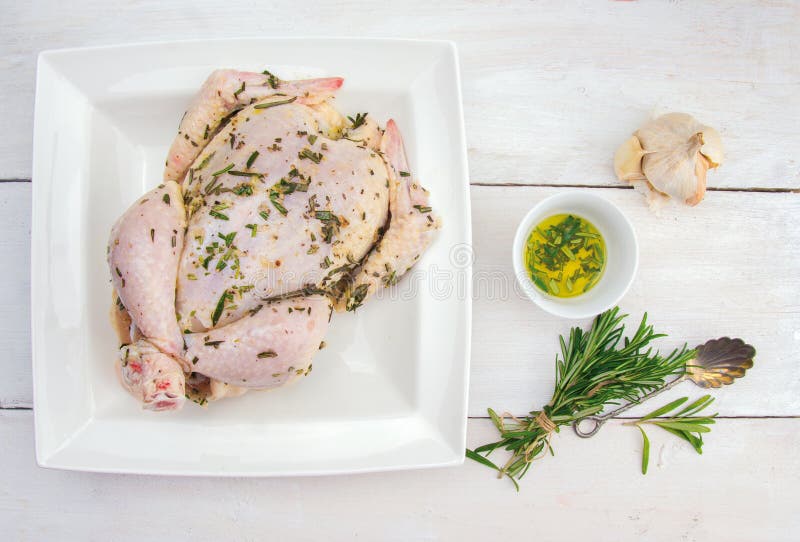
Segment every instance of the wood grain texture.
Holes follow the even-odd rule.
[[[800,415],[800,383],[796,369],[800,351],[800,263],[794,251],[800,243],[800,231],[793,222],[800,213],[800,194],[712,192],[702,204],[692,209],[676,208],[660,217],[649,211],[642,197],[632,190],[585,188],[616,203],[633,222],[640,244],[640,267],[636,281],[620,306],[631,314],[630,325],[635,326],[644,311],[649,311],[650,320],[670,337],[659,342],[666,350],[687,342],[692,346],[722,335],[740,336],[758,348],[755,368],[733,386],[715,392],[718,412],[727,416]],[[486,416],[486,406],[521,414],[548,401],[553,386],[553,360],[558,348],[557,335],[567,332],[572,322],[548,316],[519,293],[512,272],[510,247],[516,226],[528,209],[545,197],[564,188],[472,186],[474,245],[474,300],[470,403],[470,416]],[[15,255],[4,262],[5,272],[0,273],[1,296],[0,327],[8,332],[0,336],[0,353],[4,358],[6,378],[0,379],[0,405],[31,406],[28,293],[29,183],[1,183],[0,196],[4,219],[13,234],[4,239],[4,253]],[[688,383],[673,390],[670,396],[700,393]]]
[[[282,0],[268,4],[226,3],[224,9],[210,0],[166,3],[155,0],[91,1],[68,2],[45,1],[9,3],[0,22],[0,71],[0,115],[13,129],[0,142],[0,179],[30,177],[31,139],[36,53],[44,49],[158,40],[287,35],[397,37],[453,40],[458,44],[462,66],[464,101],[472,181],[493,183],[516,182],[531,184],[615,184],[611,163],[614,149],[651,114],[672,110],[686,111],[720,130],[728,155],[727,163],[708,178],[712,187],[800,188],[800,137],[795,126],[800,110],[800,75],[799,4],[786,1],[670,3],[588,2],[566,6],[558,2],[413,1],[398,3],[351,1],[300,3]]]
[[[496,479],[489,469],[472,462],[456,468],[349,476],[278,479],[222,479],[108,475],[39,469],[33,462],[32,414],[26,411],[0,411],[0,522],[5,540],[116,541],[228,540],[234,532],[236,540],[347,541],[430,541],[529,539],[618,541],[622,540],[750,542],[754,540],[794,541],[800,525],[796,511],[800,465],[794,455],[800,443],[800,420],[721,420],[707,438],[703,456],[698,456],[686,443],[651,429],[651,467],[646,477],[639,474],[641,438],[636,430],[613,422],[589,442],[567,434],[554,436],[555,457],[542,460],[528,474],[518,495],[508,481]],[[468,441],[472,447],[495,436],[488,420],[472,420],[469,427]],[[746,443],[759,442],[758,454]]]
[[[0,183],[0,221],[4,234],[0,240],[0,252],[3,256],[0,260],[0,408],[28,407],[32,406],[31,371],[30,308],[30,263],[31,183],[15,183]]]

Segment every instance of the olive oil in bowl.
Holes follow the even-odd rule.
[[[586,219],[575,214],[556,214],[543,219],[529,234],[525,247],[524,261],[529,276],[534,284],[545,293],[556,297],[565,298],[578,296],[590,290],[596,285],[602,276],[606,266],[606,247],[604,239],[596,227]]]

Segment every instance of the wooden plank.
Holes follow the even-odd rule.
[[[721,420],[707,437],[703,456],[699,456],[686,444],[662,432],[650,430],[652,462],[647,477],[639,473],[641,438],[636,430],[613,422],[589,442],[567,434],[554,436],[555,457],[544,459],[530,470],[518,495],[508,481],[496,479],[490,470],[472,462],[456,468],[349,476],[278,479],[227,479],[105,475],[39,469],[34,462],[31,412],[25,411],[0,411],[0,522],[7,540],[101,540],[113,532],[115,541],[168,540],[186,537],[199,541],[228,539],[234,531],[238,540],[261,540],[266,532],[275,540],[384,540],[423,541],[519,539],[521,532],[531,539],[607,540],[794,541],[800,525],[796,509],[800,465],[794,454],[800,443],[800,419]],[[473,446],[492,438],[494,430],[486,420],[473,420],[469,426],[469,443]]]
[[[620,306],[631,313],[631,326],[646,309],[657,328],[671,335],[660,343],[667,349],[688,341],[690,346],[720,335],[741,335],[759,349],[756,367],[737,385],[716,392],[718,411],[725,415],[800,415],[800,381],[793,377],[800,354],[800,262],[792,251],[800,242],[800,231],[793,222],[800,213],[800,194],[770,194],[712,193],[700,206],[657,217],[648,210],[642,198],[632,190],[590,189],[619,205],[634,223],[639,239],[641,256],[639,276]],[[544,197],[564,189],[533,187],[472,187],[474,234],[474,314],[470,401],[470,416],[485,416],[487,406],[520,414],[547,402],[553,386],[553,364],[558,334],[567,332],[572,322],[549,316],[515,293],[511,267],[510,246],[516,226],[528,209]],[[0,339],[0,354],[6,361],[5,378],[0,379],[0,405],[31,406],[28,294],[29,183],[0,183],[3,224],[10,234],[0,239],[6,259],[6,271],[0,274],[0,327],[6,331]],[[689,383],[683,385],[672,394],[699,394]]]
[[[591,191],[617,204],[633,223],[640,245],[640,264],[637,278],[620,305],[630,315],[630,326],[636,326],[645,310],[657,329],[670,335],[658,343],[668,350],[687,342],[692,346],[723,335],[740,336],[757,347],[756,365],[742,381],[713,393],[717,398],[715,409],[726,415],[800,415],[800,381],[795,377],[800,348],[800,261],[794,252],[800,241],[796,218],[800,212],[800,194],[750,194],[715,192],[696,208],[680,208],[659,218],[647,209],[642,197],[632,190],[595,189]],[[558,334],[567,333],[572,323],[546,314],[526,298],[501,291],[504,284],[512,287],[511,244],[517,225],[527,211],[540,200],[565,189],[545,188],[472,187],[475,264],[470,415],[486,415],[486,406],[522,414],[547,402],[553,389],[554,356],[558,350]],[[675,388],[668,397],[700,394],[700,390],[687,383]]]
[[[30,178],[32,117],[36,53],[42,49],[170,39],[198,39],[243,36],[324,35],[442,39],[456,40],[460,50],[471,174],[474,181],[494,183],[510,181],[537,184],[615,184],[611,163],[614,149],[652,113],[674,110],[687,111],[720,130],[728,153],[726,165],[709,177],[710,186],[800,188],[800,137],[794,123],[800,112],[800,67],[796,23],[800,18],[800,4],[765,0],[751,3],[705,2],[700,4],[611,2],[564,6],[560,3],[422,1],[382,4],[360,0],[303,5],[284,0],[271,4],[268,16],[258,16],[252,5],[231,3],[222,10],[209,1],[168,3],[150,0],[109,3],[96,0],[74,3],[49,1],[32,3],[18,2],[7,6],[0,26],[3,78],[0,82],[0,115],[13,129],[0,142],[0,179]]]
[[[0,408],[7,407],[32,406],[30,328],[30,259],[31,183],[16,183],[0,183],[0,222],[4,233],[0,238],[0,252],[3,256],[0,266],[0,357],[2,368],[0,382]]]

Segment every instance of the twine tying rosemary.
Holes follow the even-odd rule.
[[[506,428],[504,422],[505,418],[510,418],[520,426],[527,426],[527,431],[532,431],[536,425],[543,431],[539,438],[533,440],[520,451],[528,464],[542,457],[544,449],[551,449],[550,444],[552,433],[556,430],[557,426],[547,415],[544,410],[538,412],[534,418],[529,418],[527,422],[519,418],[508,412],[504,412],[501,416],[497,417],[497,423],[503,432]],[[508,469],[517,458],[513,455],[502,468],[495,467],[498,471],[498,478],[508,474]]]
[[[534,419],[534,420],[539,426],[549,434],[553,432],[556,428],[556,424],[547,416],[544,410],[541,410]]]

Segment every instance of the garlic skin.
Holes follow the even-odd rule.
[[[700,123],[690,115],[682,113],[669,113],[652,120],[639,129],[617,150],[614,160],[615,173],[620,180],[636,184],[644,180],[654,196],[668,196],[692,206],[702,201],[705,192],[707,171],[717,167],[723,162],[724,154],[720,136],[716,130]]]

